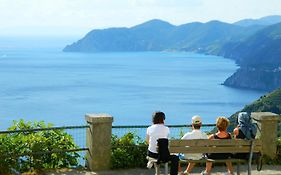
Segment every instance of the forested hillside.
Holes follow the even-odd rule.
[[[229,130],[232,131],[237,122],[237,117],[238,113],[242,111],[251,112],[270,112],[278,114],[281,114],[281,88],[278,89],[259,98],[259,99],[248,105],[247,105],[242,109],[234,114],[230,117],[230,120],[232,124]]]

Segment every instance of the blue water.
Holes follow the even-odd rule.
[[[66,45],[70,43],[71,39],[60,40],[56,39],[25,39],[9,38],[0,40],[0,129],[6,129],[13,121],[21,118],[32,121],[38,121],[42,120],[53,123],[57,126],[85,124],[84,117],[85,113],[107,113],[114,116],[114,125],[138,125],[151,123],[151,113],[156,110],[164,111],[167,117],[166,124],[185,124],[189,123],[193,115],[201,115],[205,123],[214,123],[216,117],[220,115],[229,116],[242,108],[247,104],[255,100],[266,92],[236,89],[224,86],[220,84],[238,68],[232,60],[216,56],[209,56],[191,53],[179,52],[135,52],[125,53],[121,52],[113,53],[65,53],[60,50]]]

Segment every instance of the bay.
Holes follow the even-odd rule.
[[[15,38],[1,39],[0,47],[0,129],[5,129],[12,124],[12,120],[22,119],[30,121],[44,121],[52,123],[56,126],[73,125],[85,125],[84,117],[86,113],[107,113],[114,117],[114,125],[146,125],[151,124],[151,115],[153,111],[160,110],[165,112],[167,117],[166,124],[189,124],[193,115],[202,115],[204,123],[215,123],[216,116],[229,116],[242,108],[247,104],[259,98],[266,92],[229,88],[220,84],[238,68],[233,61],[222,57],[183,52],[123,52],[101,53],[65,53],[61,51],[64,46],[70,42],[71,38],[64,39],[50,38],[21,39]]]

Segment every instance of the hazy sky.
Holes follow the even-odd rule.
[[[65,34],[82,35],[93,29],[112,27],[130,27],[148,20],[157,18],[164,20],[176,25],[191,22],[198,21],[205,22],[216,19],[222,21],[231,23],[246,18],[258,18],[270,15],[281,15],[281,0],[0,0],[0,35],[16,34],[17,35],[42,34],[55,34],[60,35]]]

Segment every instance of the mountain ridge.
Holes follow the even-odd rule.
[[[219,53],[226,57],[234,59],[241,66],[235,73],[225,80],[224,85],[240,88],[246,88],[262,90],[273,90],[277,88],[281,87],[281,27],[281,23],[275,24],[260,30],[256,34],[249,37],[245,40],[240,42],[233,43],[223,46],[227,48],[222,49],[223,54]]]
[[[234,23],[233,24],[241,26],[246,26],[257,25],[255,26],[262,25],[270,25],[281,22],[281,16],[277,15],[270,15],[272,16],[268,16],[257,19],[245,19],[238,21]]]
[[[83,38],[72,44],[65,47],[62,51],[69,52],[73,51],[78,52],[89,52],[122,51],[156,51],[169,50],[196,51],[202,47],[205,47],[214,41],[223,43],[234,38],[236,35],[243,35],[243,27],[238,26],[218,21],[210,21],[206,23],[189,23],[177,26],[175,26],[165,21],[154,19],[132,27],[130,28],[113,28],[93,30],[86,34]],[[123,42],[131,43],[127,44]]]
[[[155,51],[181,51],[194,52],[221,56],[235,60],[240,67],[237,71],[223,83],[224,85],[239,88],[247,88],[259,90],[272,90],[281,87],[280,68],[281,70],[281,47],[281,23],[274,24],[267,26],[258,25],[242,26],[223,22],[215,20],[204,23],[196,22],[184,24],[176,26],[162,20],[154,19],[129,28],[113,28],[93,30],[88,33],[81,39],[65,47],[62,51],[69,52],[98,52]],[[274,16],[258,19],[264,21],[268,18],[272,23]],[[279,18],[277,15],[275,18]]]

